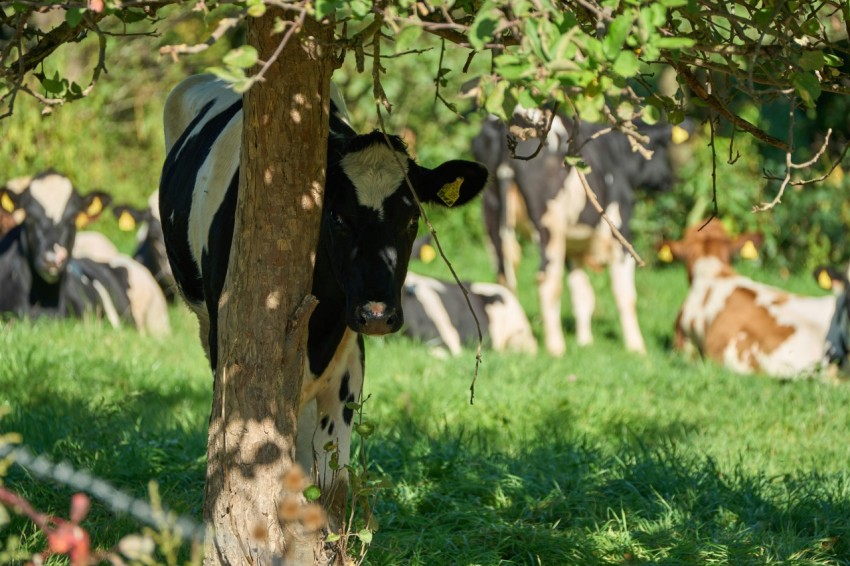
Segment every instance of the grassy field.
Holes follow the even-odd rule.
[[[468,391],[474,363],[473,351],[453,360],[436,359],[428,349],[400,337],[367,340],[366,416],[378,426],[366,447],[371,467],[390,481],[376,503],[379,525],[366,563],[378,565],[413,564],[850,564],[850,410],[850,388],[811,381],[783,382],[763,377],[739,377],[707,363],[683,359],[668,350],[672,323],[687,286],[682,269],[639,270],[640,317],[650,352],[644,358],[624,353],[605,275],[591,277],[598,291],[594,346],[581,350],[572,345],[564,359],[485,353],[473,406]],[[0,402],[11,410],[0,422],[0,431],[18,431],[32,450],[91,471],[137,497],[147,498],[149,481],[156,481],[165,506],[200,520],[203,493],[206,427],[211,399],[211,381],[191,316],[180,307],[172,310],[175,335],[165,341],[143,340],[130,330],[114,331],[92,322],[10,323],[0,329]],[[42,509],[66,516],[71,491],[12,466],[4,481]],[[85,523],[98,546],[107,547],[142,527],[133,518],[115,515],[97,501]],[[18,539],[31,549],[44,548],[36,528],[17,518],[0,531],[0,540]],[[455,260],[464,277],[485,277],[489,270],[483,253]],[[523,300],[539,330],[531,265],[523,272]],[[811,292],[814,284],[800,277],[783,285]],[[573,319],[565,305],[563,322],[570,331]],[[419,270],[441,272],[434,263]]]

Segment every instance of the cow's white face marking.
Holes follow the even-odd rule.
[[[374,209],[378,212],[379,218],[383,219],[383,202],[398,189],[399,185],[403,182],[408,171],[408,156],[401,152],[396,151],[382,144],[374,144],[362,150],[348,154],[341,160],[341,165],[344,172],[354,185],[359,205]],[[401,167],[397,166],[397,161],[401,163]]]
[[[35,201],[39,203],[44,210],[45,216],[56,224],[61,220],[70,199],[73,193],[73,187],[69,179],[57,174],[52,174],[44,177],[33,180],[30,185],[30,193]]]

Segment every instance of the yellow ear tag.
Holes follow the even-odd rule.
[[[818,275],[817,280],[819,287],[825,290],[831,290],[833,285],[832,279],[826,269],[821,269]]]
[[[118,221],[118,226],[120,230],[125,231],[130,231],[134,229],[136,224],[135,220],[129,212],[125,210],[120,214]]]
[[[435,259],[437,254],[435,250],[432,246],[426,244],[421,247],[419,254],[420,260],[426,263],[429,263]]]
[[[741,249],[740,254],[743,259],[754,260],[758,258],[759,256],[758,252],[752,240],[748,240]]]
[[[683,128],[677,125],[672,127],[671,138],[674,144],[681,144],[689,139],[689,133]]]
[[[98,215],[103,209],[103,205],[102,201],[100,197],[95,197],[89,205],[86,211],[88,215],[93,217]]]
[[[674,259],[671,248],[668,244],[664,244],[658,251],[657,255],[660,260],[665,263],[671,263]]]
[[[449,207],[453,206],[460,196],[460,188],[464,180],[464,177],[458,177],[453,182],[445,184],[437,193],[437,196]]]
[[[0,206],[7,212],[11,213],[15,211],[15,207],[14,203],[7,193],[4,192],[0,200]]]
[[[84,212],[80,212],[76,217],[75,222],[77,229],[82,229],[86,227],[89,223],[89,219],[88,215]]]

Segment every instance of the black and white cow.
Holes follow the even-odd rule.
[[[128,256],[121,254],[113,243],[101,233],[90,231],[77,231],[99,216],[112,198],[101,191],[86,197],[75,196],[70,180],[51,171],[36,177],[23,177],[11,180],[2,189],[2,209],[19,229],[17,244],[9,240],[10,249],[18,249],[25,254],[34,246],[19,237],[25,236],[50,247],[49,242],[55,238],[56,261],[64,281],[48,286],[54,291],[64,292],[65,299],[51,306],[53,300],[38,283],[44,277],[35,277],[30,291],[31,303],[21,300],[21,293],[28,287],[27,276],[34,271],[25,269],[18,273],[13,273],[22,260],[14,251],[5,256],[8,270],[3,272],[20,286],[12,285],[1,310],[21,316],[81,316],[89,310],[103,317],[115,328],[123,322],[132,323],[142,335],[163,336],[171,333],[166,300],[156,282],[146,268]],[[71,195],[63,216],[51,230],[47,228],[50,215],[56,215],[68,189]],[[77,198],[82,199],[84,211],[74,214]],[[69,242],[71,247],[67,258]]]
[[[430,170],[411,160],[401,139],[391,135],[389,146],[380,132],[358,135],[344,119],[344,109],[336,94],[331,105],[326,181],[320,237],[315,262],[312,292],[319,301],[309,323],[308,349],[309,375],[305,375],[300,402],[297,448],[298,461],[307,469],[312,467],[314,453],[320,457],[319,476],[323,485],[332,478],[324,448],[327,442],[337,443],[340,466],[348,462],[353,411],[345,404],[359,398],[362,385],[364,362],[362,334],[384,334],[397,331],[404,321],[400,296],[420,215],[405,180],[406,173],[421,201],[445,205],[461,205],[476,196],[485,184],[488,170],[479,164],[455,159]],[[203,342],[214,369],[217,359],[217,308],[227,269],[234,227],[242,122],[242,98],[212,75],[191,76],[172,91],[165,104],[166,159],[160,182],[160,209],[167,252],[181,294],[199,317]]]
[[[83,197],[75,190],[69,179],[52,171],[48,171],[32,178],[23,190],[12,190],[7,187],[0,188],[0,204],[5,211],[13,214],[18,211],[26,213],[20,224],[7,233],[0,242],[0,313],[21,317],[49,316],[53,317],[82,316],[88,313],[107,318],[112,325],[117,325],[125,312],[129,315],[129,300],[118,291],[121,283],[110,270],[92,260],[71,258],[71,251],[74,247],[78,223],[83,223],[98,216],[110,199],[105,193],[95,191]]]
[[[102,265],[112,271],[121,272],[120,281],[126,281],[126,285],[116,291],[126,295],[130,305],[130,311],[137,330],[142,334],[160,337],[170,334],[170,326],[167,300],[159,284],[147,267],[133,258],[119,252],[116,246],[102,233],[91,231],[81,231],[77,235],[71,255],[75,258],[86,258]]]
[[[147,208],[141,209],[126,205],[113,206],[113,212],[118,222],[119,228],[125,231],[137,229],[137,247],[132,257],[147,268],[153,275],[160,286],[168,302],[173,302],[177,294],[176,283],[167,256],[160,217],[159,204],[159,192],[155,191],[149,198]]]
[[[826,363],[836,365],[844,374],[850,374],[850,282],[850,267],[845,274],[831,267],[818,267],[814,272],[815,279],[822,288],[832,291],[836,298],[836,303],[827,334],[824,351]]]
[[[626,347],[631,351],[644,352],[645,346],[636,315],[635,262],[614,237],[610,228],[589,201],[575,169],[566,167],[564,161],[570,146],[572,121],[556,115],[538,156],[528,160],[512,159],[507,141],[508,127],[498,118],[489,117],[472,143],[474,157],[486,165],[493,174],[484,195],[484,216],[487,233],[495,253],[499,281],[515,291],[519,249],[515,234],[515,199],[511,198],[513,187],[517,188],[539,239],[541,262],[538,275],[538,287],[546,348],[552,355],[560,356],[566,351],[560,313],[565,265],[576,322],[577,342],[581,345],[592,343],[591,318],[595,305],[595,295],[583,266],[598,268],[608,264]],[[670,187],[674,178],[667,154],[674,136],[687,139],[689,131],[666,124],[653,125],[639,124],[639,131],[649,138],[648,149],[654,153],[649,161],[633,150],[625,135],[617,131],[601,133],[602,127],[581,121],[574,142],[591,170],[586,176],[603,209],[627,239],[631,237],[629,225],[635,199],[634,189],[664,190]],[[525,111],[516,113],[512,120],[516,125],[542,132],[541,122],[535,114]],[[541,143],[534,137],[518,142],[514,155],[529,156]]]
[[[404,334],[433,346],[444,347],[453,355],[461,354],[463,345],[474,345],[478,339],[478,331],[463,292],[455,283],[408,272],[402,296],[402,304],[405,315]],[[466,282],[469,300],[478,319],[485,345],[497,351],[509,351],[533,354],[537,352],[537,343],[526,315],[516,296],[504,286],[495,283],[477,282]]]

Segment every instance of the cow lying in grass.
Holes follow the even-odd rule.
[[[731,238],[719,221],[712,221],[701,230],[697,227],[687,228],[683,240],[664,242],[658,254],[663,259],[676,259],[685,263],[691,287],[675,322],[675,347],[680,350],[691,349],[739,373],[763,373],[780,377],[793,377],[816,371],[822,360],[824,343],[836,302],[835,297],[813,297],[796,295],[740,275],[731,267],[731,258],[738,252],[752,253],[761,240],[761,235],[751,234]]]
[[[68,179],[52,170],[29,178],[25,187],[0,187],[0,206],[13,216],[20,213],[20,222],[0,240],[0,313],[17,317],[82,317],[88,314],[103,318],[116,327],[122,322],[133,324],[141,331],[153,334],[168,333],[167,309],[157,309],[156,296],[152,300],[149,294],[152,278],[144,268],[125,256],[117,256],[105,261],[104,255],[115,249],[102,235],[86,235],[77,246],[78,226],[87,224],[99,216],[110,200],[110,196],[100,191],[81,196]]]
[[[402,296],[402,304],[405,315],[404,334],[434,346],[444,346],[453,355],[460,355],[462,345],[474,345],[478,339],[478,330],[463,293],[455,282],[444,281],[408,272]],[[469,300],[477,316],[485,344],[494,350],[521,352],[533,354],[537,352],[537,343],[525,313],[516,297],[506,287],[493,283],[474,282],[465,284],[469,292]]]
[[[168,261],[159,213],[159,194],[156,190],[149,198],[147,208],[137,208],[127,205],[113,206],[113,212],[118,222],[119,228],[125,231],[137,229],[137,247],[132,257],[144,266],[152,273],[169,302],[173,302],[177,293],[175,280]]]

